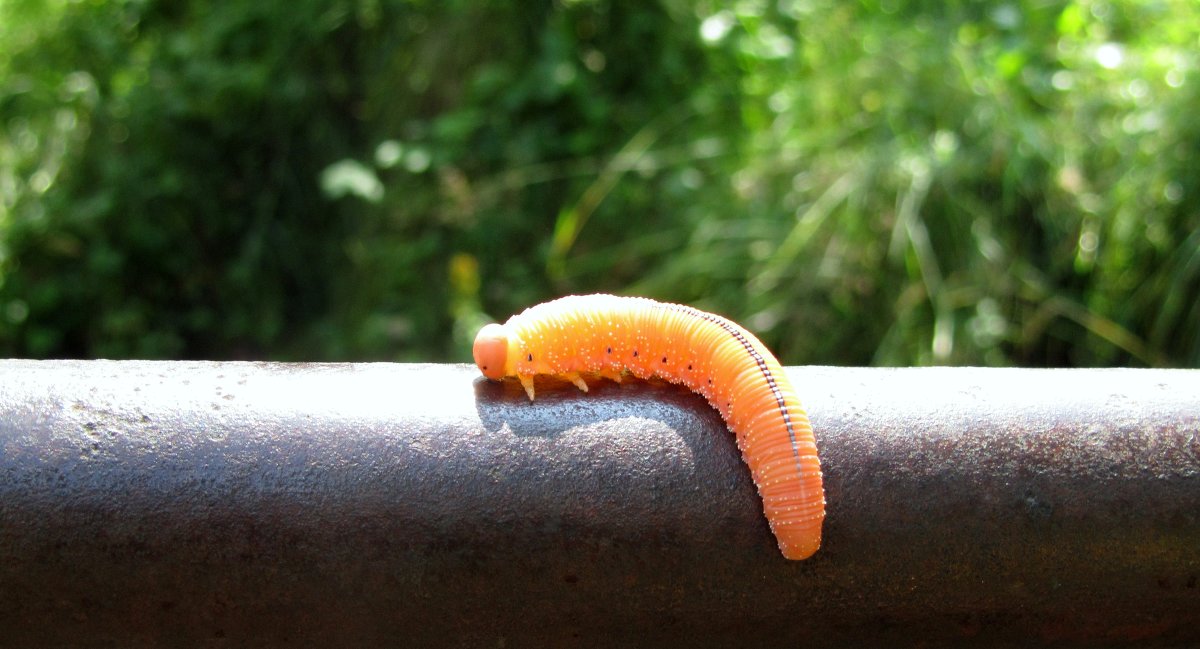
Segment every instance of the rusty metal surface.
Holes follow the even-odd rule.
[[[750,479],[720,418],[699,398],[671,385],[594,383],[586,396],[561,383],[539,383],[539,401],[529,404],[518,386],[486,383],[467,366],[0,361],[0,646],[326,645],[339,646],[879,646],[1184,645],[1200,643],[1200,372],[789,368],[810,413],[822,454],[829,505],[823,549],[809,562],[787,562],[775,549]]]

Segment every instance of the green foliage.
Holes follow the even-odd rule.
[[[580,0],[499,3],[388,1],[200,2],[0,0],[0,353],[57,356],[464,360],[478,324],[564,293],[610,291],[680,301],[728,314],[756,331],[789,363],[1200,366],[1200,186],[1194,168],[1200,128],[1190,114],[1200,97],[1200,9],[1186,0],[1131,4],[1096,0],[921,3],[815,0],[717,2]]]
[[[326,207],[314,181],[332,153],[349,151],[356,139],[352,109],[360,79],[349,73],[340,45],[357,38],[353,16],[337,15],[323,3],[226,3],[217,13],[205,3],[128,2],[105,3],[51,2],[44,16],[33,2],[3,5],[7,46],[0,100],[4,194],[3,241],[6,250],[0,299],[7,317],[0,338],[8,353],[33,356],[186,357],[263,355],[277,346],[287,325],[325,312],[329,303],[327,275],[340,264],[340,241],[348,230],[337,211]]]
[[[754,145],[728,172],[737,196],[703,203],[739,205],[727,228],[678,255],[637,287],[648,292],[678,293],[687,277],[698,286],[693,302],[717,295],[726,309],[743,316],[790,360],[860,364],[1198,365],[1200,225],[1187,167],[1197,144],[1188,107],[1194,105],[1198,16],[1193,4],[1112,5],[1105,3],[951,4],[904,13],[894,5],[804,2],[776,16],[756,2],[741,6],[725,39],[735,39],[744,58],[763,52],[744,68],[743,123]],[[737,269],[727,276],[703,269],[714,258]]]

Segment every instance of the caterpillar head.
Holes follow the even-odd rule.
[[[507,329],[504,325],[492,323],[485,326],[479,331],[473,345],[473,356],[477,365],[485,377],[492,379],[499,379],[507,375],[509,339],[509,334]]]

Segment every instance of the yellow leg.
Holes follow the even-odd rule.
[[[583,392],[588,392],[588,385],[582,378],[579,373],[573,372],[564,374],[565,378],[571,382]]]
[[[601,377],[606,378],[618,383],[624,382],[624,374],[619,370],[602,370],[598,373]]]
[[[528,396],[531,401],[534,400],[534,381],[532,375],[517,375]]]

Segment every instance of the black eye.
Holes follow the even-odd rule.
[[[527,361],[531,362],[533,359],[533,357],[531,353],[527,355]]]
[[[638,351],[636,350],[633,351],[633,356],[636,357],[638,356]]]
[[[663,356],[661,360],[662,363],[667,363],[667,359],[668,360],[666,356]]]
[[[612,349],[611,347],[608,347],[606,353],[611,354],[613,350]]]

